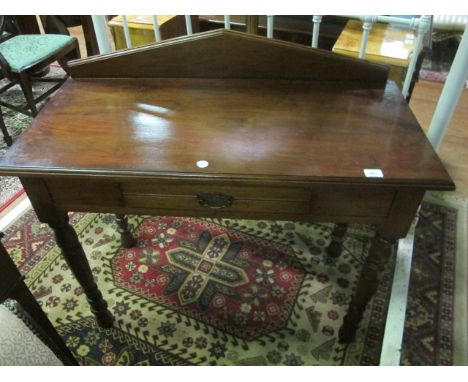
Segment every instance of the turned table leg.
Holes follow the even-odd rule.
[[[353,341],[360,321],[363,315],[366,306],[376,291],[383,271],[396,246],[398,239],[405,237],[409,229],[424,195],[424,191],[418,190],[404,190],[396,193],[391,207],[386,220],[378,226],[377,233],[373,239],[357,285],[356,291],[339,332],[339,343],[348,343]]]
[[[368,303],[376,291],[382,273],[388,260],[391,256],[396,242],[396,240],[389,240],[377,233],[372,241],[368,256],[364,264],[355,294],[350,304],[349,308],[339,332],[339,343],[349,343],[353,341],[360,321]]]
[[[346,233],[348,226],[347,224],[336,224],[331,234],[331,241],[329,245],[326,249],[327,254],[332,257],[339,257],[342,251],[343,245],[344,237]]]
[[[64,257],[72,272],[84,290],[92,312],[96,317],[97,322],[100,326],[105,328],[112,327],[113,323],[113,316],[107,308],[107,303],[103,298],[93,277],[92,272],[84,251],[73,228],[69,223],[69,218],[67,212],[59,212],[54,219],[50,219],[48,223],[54,231],[57,243],[61,249]]]
[[[116,222],[118,226],[118,232],[120,233],[121,241],[121,245],[125,248],[131,248],[135,246],[137,241],[136,240],[133,236],[130,230],[128,223],[128,219],[126,215],[120,214],[116,214],[115,216]]]

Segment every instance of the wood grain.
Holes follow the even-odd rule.
[[[247,179],[312,182],[323,181],[416,186],[439,189],[453,189],[453,184],[396,86],[390,83],[385,90],[343,90],[301,81],[271,81],[179,79],[116,79],[112,80],[69,80],[43,110],[30,127],[0,161],[0,173],[46,174],[55,173],[80,174],[84,172],[112,176],[120,175],[179,176],[202,178]],[[384,179],[365,178],[364,168],[380,168],[384,174]],[[209,161],[209,167],[199,169],[196,164],[200,160]]]
[[[340,81],[343,85],[347,83],[355,84],[367,88],[371,87],[384,88],[387,78],[388,70],[386,66],[343,56],[319,49],[314,49],[301,45],[236,31],[222,29],[166,40],[159,43],[76,61],[70,64],[70,73],[73,78],[136,78],[147,77],[170,78],[218,78],[295,79],[325,81]]]
[[[290,187],[258,182],[250,185],[242,182],[195,181],[181,180],[176,182],[143,180],[135,181],[115,178],[106,180],[89,178],[83,179],[52,177],[45,181],[48,192],[57,207],[62,210],[92,210],[112,212],[116,208],[127,213],[137,213],[144,209],[157,211],[162,214],[178,214],[182,216],[213,216],[235,217],[241,214],[255,214],[256,218],[266,219],[272,215],[284,214],[295,217],[299,220],[314,220],[318,216],[327,216],[334,221],[347,220],[355,218],[384,218],[388,215],[396,193],[395,189],[365,186],[342,186],[338,188],[328,185],[306,185]],[[232,204],[215,210],[200,203],[200,196],[220,193],[232,199]]]

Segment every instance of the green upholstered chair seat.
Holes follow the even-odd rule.
[[[1,43],[0,44],[0,52],[4,57],[10,66],[12,72],[19,72],[23,69],[36,63],[42,60],[46,57],[53,54],[72,42],[74,38],[64,35],[44,34],[46,35],[17,35]]]

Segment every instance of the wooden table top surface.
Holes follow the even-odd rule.
[[[0,161],[0,173],[20,175],[54,174],[120,176],[132,175],[213,177],[231,179],[261,179],[315,182],[329,181],[397,184],[434,189],[452,189],[454,185],[395,84],[389,82],[385,90],[347,90],[305,81],[271,80],[165,79],[143,79],[117,79],[69,80],[48,103],[31,125]],[[368,179],[364,174],[364,169],[381,169],[384,179]],[[208,166],[202,169],[197,166],[198,161],[208,161]]]

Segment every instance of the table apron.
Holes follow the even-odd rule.
[[[119,181],[92,179],[51,178],[44,181],[55,206],[61,210],[72,211],[86,211],[179,216],[298,220],[339,222],[380,223],[388,216],[397,190],[389,188],[341,185],[322,185],[300,186],[261,184],[244,184],[227,182],[182,180],[178,181]]]

